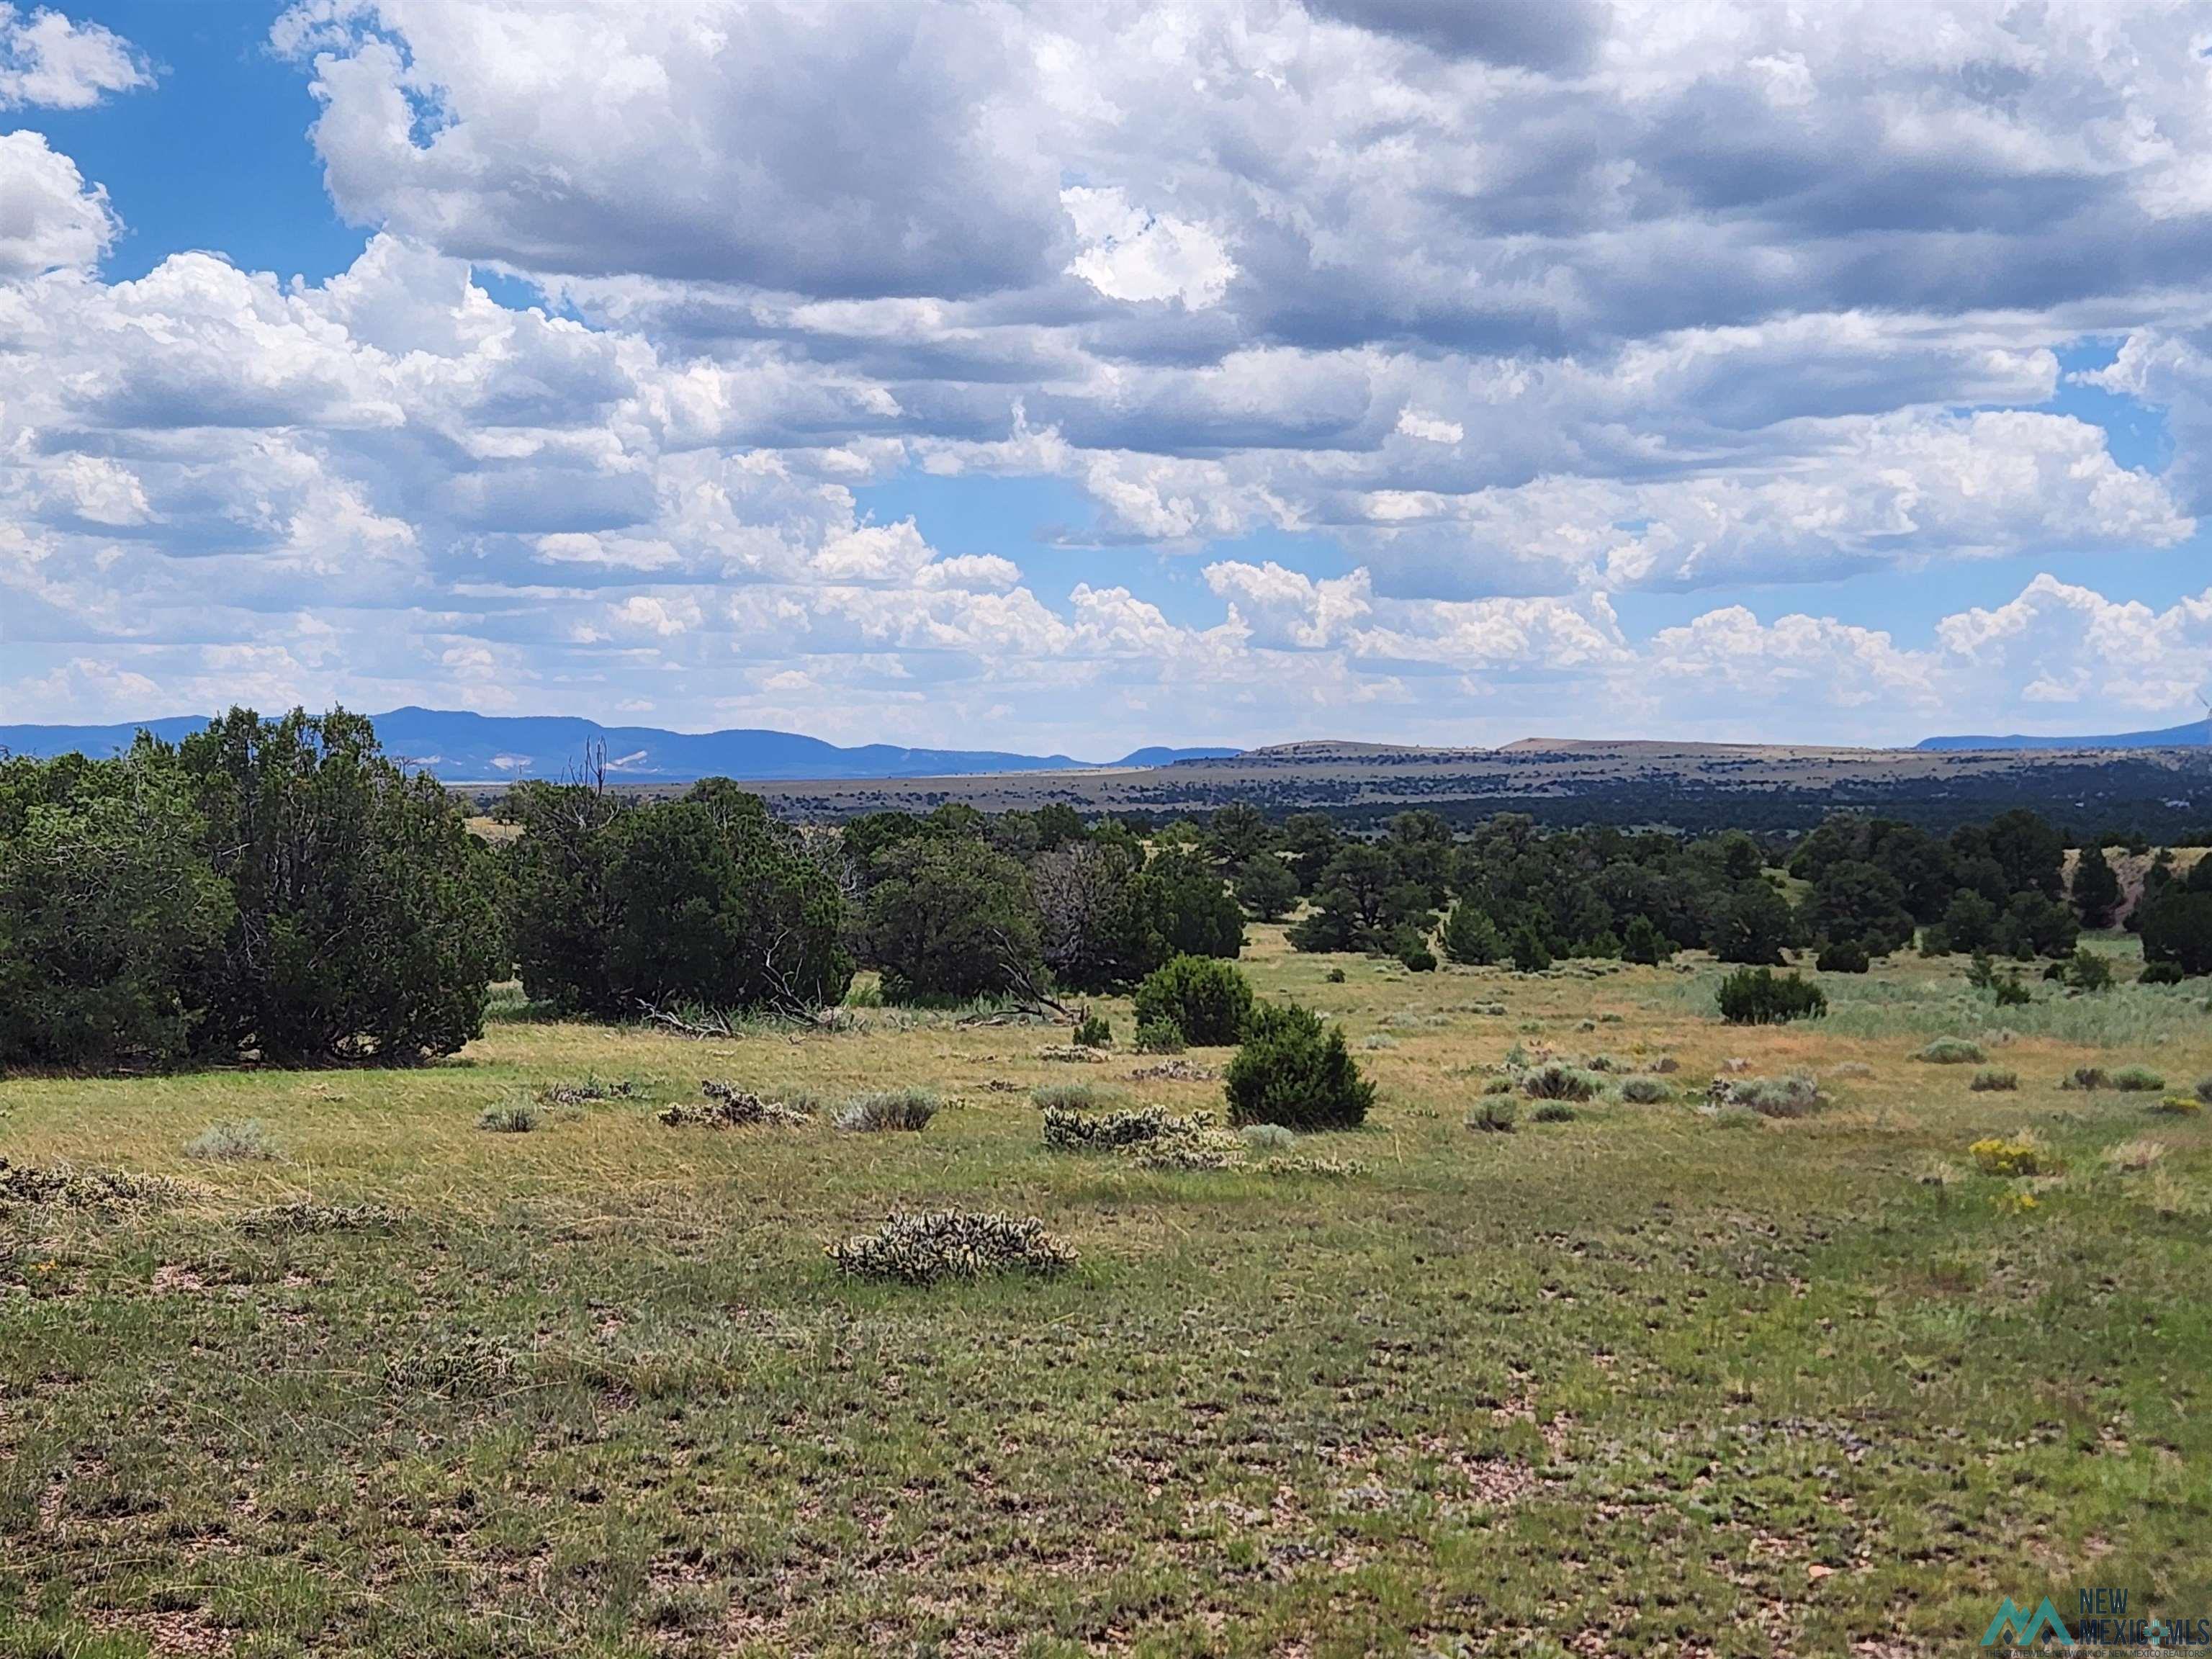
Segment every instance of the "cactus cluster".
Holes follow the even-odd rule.
[[[1054,1150],[1074,1151],[1112,1150],[1205,1128],[1211,1121],[1209,1114],[1197,1113],[1188,1118],[1171,1118],[1158,1106],[1094,1114],[1055,1105],[1046,1105],[1042,1113],[1043,1145]]]
[[[587,1079],[581,1083],[550,1085],[539,1089],[534,1097],[539,1104],[554,1107],[576,1107],[617,1099],[628,1099],[635,1097],[633,1084],[627,1079],[608,1085],[595,1079]]]
[[[768,1099],[744,1089],[709,1079],[702,1082],[702,1103],[672,1103],[657,1115],[661,1122],[671,1127],[747,1127],[767,1124],[797,1126],[809,1121],[806,1112],[785,1102]]]
[[[0,1155],[0,1210],[16,1206],[44,1206],[70,1208],[113,1208],[147,1204],[179,1201],[193,1190],[183,1183],[167,1178],[111,1170],[81,1170],[64,1164],[49,1169],[14,1164]]]
[[[1046,1231],[1041,1218],[949,1210],[919,1213],[896,1212],[874,1232],[851,1237],[827,1248],[827,1254],[847,1275],[926,1285],[950,1278],[972,1279],[1001,1272],[1058,1273],[1077,1260],[1074,1248]]]

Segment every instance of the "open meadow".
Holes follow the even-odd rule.
[[[131,1079],[0,1081],[0,1655],[531,1654],[1923,1655],[1971,1649],[2000,1603],[2113,1585],[2152,1614],[2212,1613],[2212,1125],[2187,1105],[2212,1060],[2203,985],[2135,986],[2132,939],[2100,934],[2123,984],[2002,1009],[1966,984],[1961,960],[1896,957],[1866,975],[1819,975],[1835,1006],[1825,1021],[1740,1029],[1714,1014],[1714,963],[1567,963],[1540,975],[1287,951],[1279,927],[1255,926],[1244,963],[1263,1000],[1291,997],[1342,1022],[1381,1098],[1362,1130],[1298,1138],[1304,1162],[1180,1170],[1042,1144],[1036,1086],[1087,1083],[1097,1105],[1220,1111],[1222,1050],[1044,1059],[1064,1030],[860,1006],[835,1030],[760,1026],[729,1041],[536,1018],[510,994],[460,1055],[415,1071],[223,1071]],[[824,1248],[902,1212],[951,1206],[1036,1218],[1079,1254],[1066,1271],[908,1286],[847,1278]],[[799,1125],[664,1125],[706,1078],[816,1108]],[[834,1127],[846,1097],[913,1085],[945,1098],[919,1133]],[[1707,1091],[1802,1069],[1821,1097],[1713,1105]],[[2061,1088],[2077,1067],[2154,1070],[2147,1090]],[[1547,1104],[1525,1086],[1547,1058],[1596,1094]],[[37,1181],[64,1165],[179,1184]],[[540,1105],[539,1091],[591,1081],[629,1093]],[[1917,1057],[1947,1036],[1980,1046],[1957,1064]],[[1510,1130],[1470,1128],[1470,1113],[1511,1102]],[[1127,1042],[1129,1003],[1096,1001]]]

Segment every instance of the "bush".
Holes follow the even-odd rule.
[[[1136,1027],[1133,1042],[1134,1050],[1139,1054],[1178,1054],[1183,1052],[1188,1044],[1180,1028],[1170,1021],[1155,1019],[1152,1021],[1140,1021]]]
[[[1520,1091],[1533,1099],[1560,1099],[1585,1103],[1596,1096],[1600,1086],[1596,1079],[1588,1073],[1558,1062],[1547,1062],[1528,1072],[1520,1080]]]
[[[1270,1123],[1255,1123],[1244,1126],[1237,1132],[1239,1139],[1249,1151],[1255,1154],[1273,1156],[1288,1152],[1295,1146],[1297,1139],[1293,1133],[1279,1125]]]
[[[1781,1078],[1748,1077],[1717,1080],[1709,1095],[1709,1106],[1744,1109],[1762,1117],[1794,1118],[1809,1115],[1828,1103],[1811,1073],[1795,1070]]]
[[[2125,1092],[2161,1092],[2166,1087],[2166,1081],[2161,1075],[2151,1068],[2138,1064],[2122,1067],[2111,1075],[2110,1083],[2112,1088]]]
[[[1983,1173],[2008,1178],[2052,1173],[2058,1168],[2047,1148],[2032,1131],[2021,1131],[2012,1138],[1990,1137],[1976,1141],[1968,1149],[1970,1157]]]
[[[1416,938],[1399,952],[1398,959],[1410,972],[1435,972],[1438,965],[1437,957],[1422,943]]]
[[[1822,972],[1865,974],[1870,970],[1870,959],[1865,946],[1857,940],[1845,939],[1830,942],[1820,951],[1816,960],[1816,969]]]
[[[544,1112],[534,1103],[525,1098],[487,1106],[477,1116],[477,1127],[492,1133],[517,1133],[533,1132],[542,1127],[544,1121]]]
[[[1532,1122],[1552,1123],[1573,1121],[1577,1115],[1572,1106],[1564,1101],[1549,1100],[1538,1103],[1530,1113]]]
[[[2193,1116],[2200,1115],[2203,1109],[2203,1103],[2200,1098],[2183,1096],[2168,1096],[2149,1109],[2168,1115]]]
[[[1179,955],[1147,976],[1135,993],[1135,1014],[1139,1025],[1167,1024],[1179,1030],[1187,1042],[1200,1046],[1222,1046],[1237,1042],[1255,1007],[1249,983],[1236,965],[1218,959]]]
[[[2107,1148],[2101,1156],[2107,1166],[2124,1174],[2140,1173],[2151,1168],[2166,1156],[2169,1147],[2163,1142],[2146,1138],[2135,1138]]]
[[[185,1145],[185,1155],[198,1159],[228,1161],[270,1161],[279,1156],[276,1143],[258,1120],[219,1121],[210,1126]]]
[[[827,1254],[842,1273],[854,1276],[924,1285],[949,1278],[977,1278],[989,1273],[1019,1271],[1048,1274],[1063,1271],[1078,1259],[1073,1247],[1048,1232],[1038,1218],[1015,1218],[999,1214],[946,1211],[916,1214],[896,1213],[873,1233],[854,1237],[827,1248]]]
[[[1516,1128],[1517,1109],[1509,1097],[1488,1097],[1481,1100],[1466,1120],[1466,1127],[1472,1130],[1485,1133],[1511,1133]]]
[[[1087,1012],[1075,1029],[1071,1040],[1078,1046],[1097,1048],[1110,1047],[1112,1041],[1110,1024],[1104,1016]]]
[[[2019,1086],[2018,1073],[2008,1068],[1985,1067],[1975,1073],[1970,1085],[1972,1091],[1980,1092],[2016,1091]]]
[[[1629,1076],[1622,1079],[1616,1090],[1620,1099],[1628,1103],[1651,1104],[1662,1103],[1671,1098],[1672,1091],[1667,1085],[1656,1078],[1646,1076]]]
[[[941,1107],[938,1095],[923,1088],[908,1088],[865,1094],[850,1100],[837,1112],[834,1126],[843,1132],[864,1133],[895,1131],[918,1132],[924,1128]]]
[[[1341,1027],[1326,1026],[1318,1017],[1303,1007],[1261,1005],[1252,1010],[1240,1048],[1227,1069],[1224,1083],[1233,1124],[1270,1122],[1298,1131],[1350,1128],[1363,1122],[1375,1099],[1374,1085],[1362,1077],[1348,1050]]]
[[[2086,993],[2098,993],[2110,988],[2114,981],[2113,971],[2107,958],[2087,946],[2077,946],[2071,957],[2065,959],[2062,965],[2062,977],[2069,988]]]
[[[2074,1091],[2090,1091],[2112,1086],[2112,1079],[2103,1068],[2095,1066],[2081,1066],[2075,1068],[2061,1081],[2061,1090]]]
[[[2182,983],[2188,975],[2179,962],[2164,961],[2147,963],[2138,976],[2138,982],[2146,985],[2167,985]]]
[[[1953,1064],[1978,1063],[1986,1059],[1985,1052],[1978,1044],[1964,1038],[1943,1036],[1933,1040],[1915,1054],[1914,1059],[1931,1064]]]
[[[1767,967],[1741,969],[1726,976],[1720,984],[1716,996],[1723,1019],[1731,1024],[1764,1024],[1825,1017],[1829,1005],[1825,992],[1794,973],[1778,977]]]
[[[1030,1091],[1031,1103],[1040,1109],[1073,1112],[1098,1111],[1118,1106],[1125,1097],[1121,1091],[1085,1082],[1082,1083],[1053,1083],[1036,1085]]]
[[[2200,1100],[2212,1102],[2212,1076],[2198,1079],[2193,1087],[2193,1092]]]

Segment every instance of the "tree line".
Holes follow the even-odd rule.
[[[988,816],[957,803],[923,815],[878,812],[834,826],[787,823],[727,779],[652,801],[587,781],[517,784],[497,801],[501,836],[477,837],[441,786],[384,757],[368,720],[345,712],[268,719],[238,709],[174,746],[144,737],[116,759],[0,760],[0,1065],[112,1069],[206,1063],[410,1063],[455,1050],[481,1031],[490,982],[515,976],[532,1000],[562,1012],[623,1019],[684,1007],[810,1012],[844,999],[856,970],[875,969],[886,1001],[928,1004],[1004,995],[1034,1001],[1128,988],[1176,957],[1235,958],[1249,919],[1286,920],[1294,948],[1540,969],[1561,956],[1658,962],[1690,947],[1742,964],[1778,965],[1795,949],[1846,971],[1899,949],[2063,957],[2081,928],[2111,926],[2124,894],[2101,847],[2084,847],[2068,873],[2066,836],[2033,811],[2014,810],[1942,837],[1899,820],[1840,813],[1796,840],[1589,828],[1547,831],[1525,815],[1499,814],[1462,834],[1433,811],[1401,811],[1374,836],[1351,835],[1321,811],[1271,817],[1242,803],[1164,824],[1085,817],[1066,804]],[[2212,972],[2212,859],[2182,873],[2161,855],[2131,914],[2154,978]]]

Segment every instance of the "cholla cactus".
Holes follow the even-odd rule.
[[[1140,1167],[1155,1170],[1209,1170],[1247,1168],[1251,1152],[1235,1133],[1206,1126],[1203,1113],[1180,1121],[1172,1132],[1123,1147],[1121,1154]]]
[[[635,1086],[627,1079],[608,1085],[592,1077],[580,1083],[552,1085],[540,1088],[534,1097],[539,1104],[555,1107],[574,1107],[617,1099],[632,1098]]]
[[[1054,1273],[1073,1264],[1078,1257],[1073,1247],[1046,1231],[1041,1219],[956,1211],[894,1214],[873,1233],[856,1236],[827,1248],[827,1254],[847,1274],[922,1285],[949,1278],[975,1279],[991,1273],[1014,1271]]]
[[[1371,1165],[1363,1160],[1347,1159],[1334,1157],[1296,1155],[1268,1158],[1254,1166],[1261,1173],[1273,1176],[1297,1176],[1344,1179],[1370,1173]]]
[[[101,1209],[179,1201],[193,1194],[195,1188],[170,1178],[109,1170],[80,1170],[64,1164],[47,1168],[12,1164],[6,1157],[0,1157],[0,1212],[18,1205]]]
[[[1042,1136],[1045,1146],[1060,1150],[1110,1150],[1202,1130],[1211,1124],[1211,1115],[1199,1112],[1186,1118],[1172,1118],[1157,1106],[1095,1115],[1048,1105],[1042,1114]]]
[[[240,1230],[249,1236],[265,1237],[333,1232],[392,1232],[402,1226],[406,1219],[399,1212],[375,1204],[330,1205],[307,1200],[295,1200],[246,1212],[239,1218]]]
[[[727,1084],[706,1079],[701,1085],[706,1103],[673,1103],[656,1115],[667,1126],[745,1127],[767,1124],[797,1126],[809,1121],[806,1112],[785,1102],[771,1100]]]

